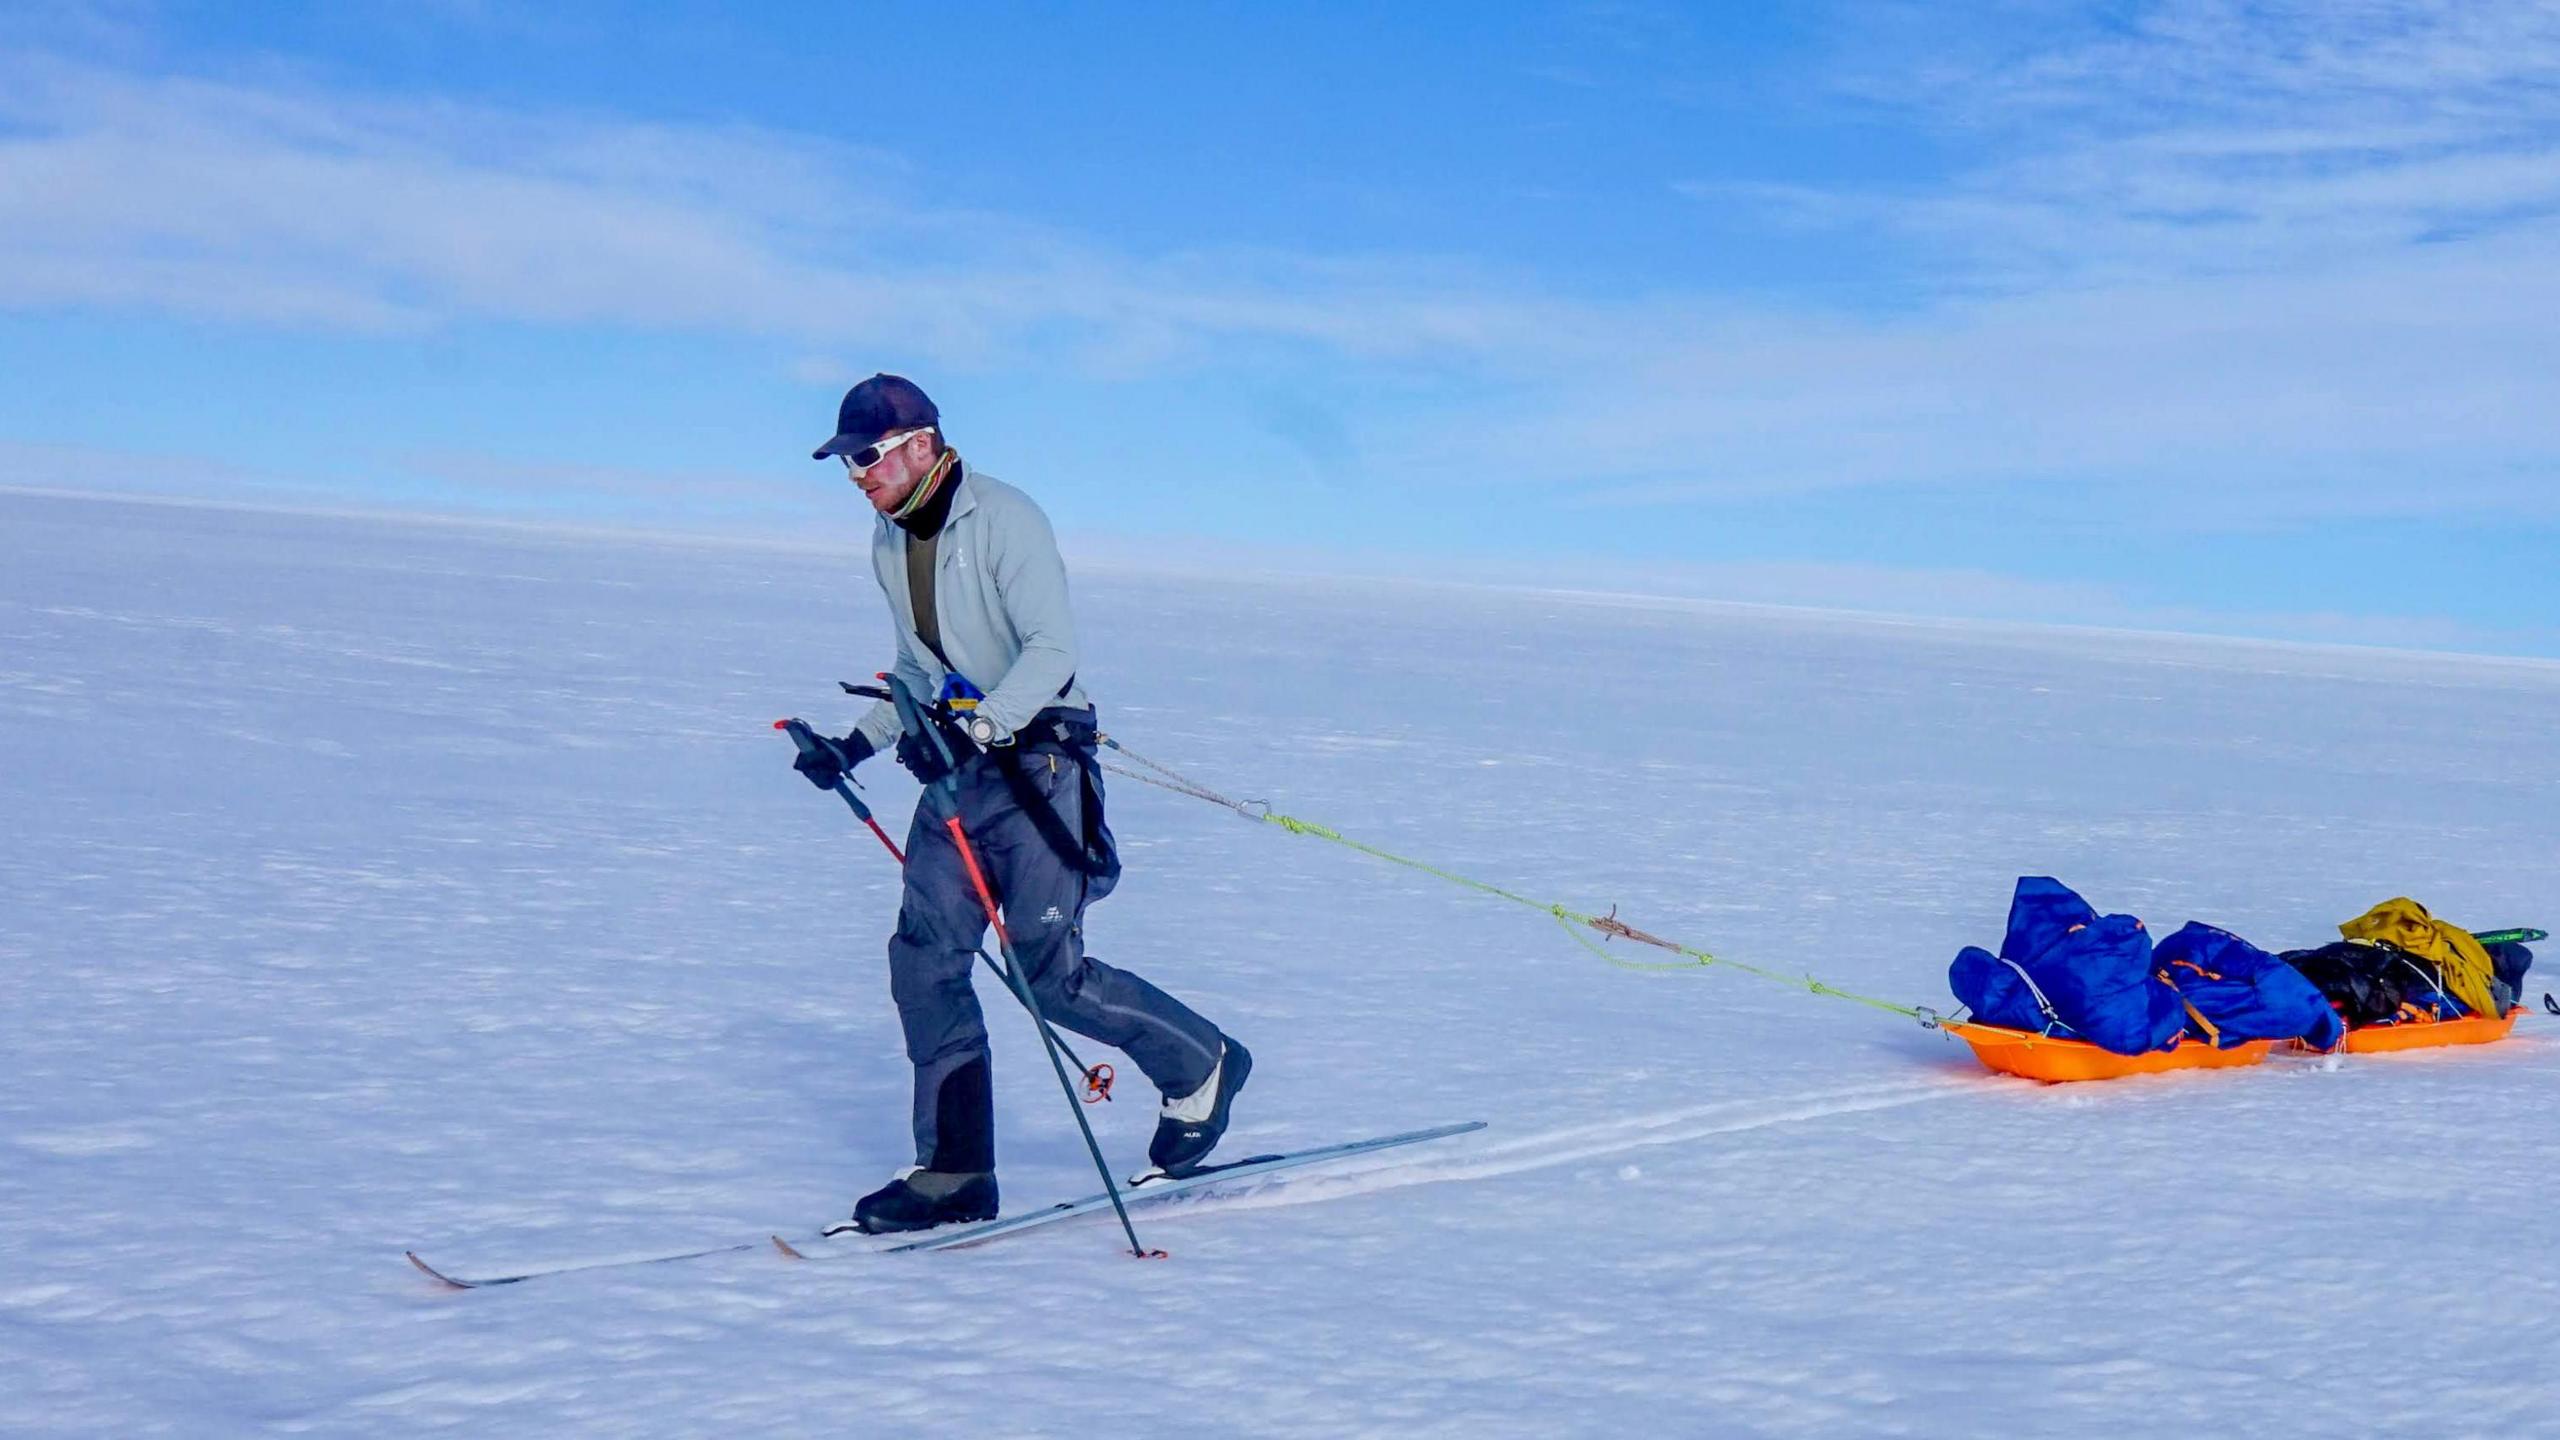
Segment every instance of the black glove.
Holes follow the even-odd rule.
[[[940,753],[929,738],[909,734],[901,736],[895,747],[898,760],[926,787],[930,787],[952,773],[953,767],[945,763]]]
[[[851,770],[874,753],[874,746],[857,730],[840,739],[811,734],[812,747],[801,751],[793,763],[794,768],[821,790],[833,790]]]

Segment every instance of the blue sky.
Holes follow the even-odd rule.
[[[2560,13],[2501,3],[1806,5],[944,5],[36,4],[0,21],[0,483],[852,537],[863,517],[839,478],[805,458],[847,382],[884,367],[926,383],[973,461],[1036,492],[1084,552],[1298,569],[1342,566],[1795,603],[2560,655]]]

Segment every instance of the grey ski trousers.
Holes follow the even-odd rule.
[[[1023,809],[993,757],[965,761],[957,778],[962,822],[999,901],[1022,973],[1046,1017],[1056,1026],[1122,1050],[1160,1091],[1175,1095],[1191,1094],[1213,1073],[1223,1039],[1217,1027],[1145,980],[1083,954],[1081,921],[1088,899],[1086,876],[1056,853]],[[929,791],[910,826],[901,910],[888,950],[891,987],[914,1072],[913,1122],[917,1165],[930,1170],[993,1170],[987,1031],[972,982],[976,950],[989,943],[987,919],[958,848],[944,826],[945,805]],[[1083,781],[1077,756],[1041,749],[1019,757],[1031,786],[1056,812],[1067,835],[1082,834]]]

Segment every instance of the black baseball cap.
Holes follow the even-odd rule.
[[[878,373],[852,387],[841,402],[836,435],[813,453],[813,460],[859,450],[883,436],[897,431],[939,426],[938,409],[922,389],[902,376]]]

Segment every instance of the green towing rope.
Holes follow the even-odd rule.
[[[1274,825],[1297,835],[1323,840],[1494,898],[1548,914],[1580,945],[1610,965],[1633,971],[1658,973],[1691,972],[1718,965],[1813,994],[1842,999],[1915,1020],[1927,1028],[1939,1028],[1944,1016],[1926,1007],[1911,1006],[1831,986],[1807,974],[1791,974],[1732,960],[1640,930],[1617,918],[1614,907],[1609,915],[1594,915],[1525,895],[1360,841],[1320,824],[1276,812],[1266,801],[1236,801],[1137,753],[1106,734],[1097,737],[1098,743],[1143,769],[1105,763],[1114,773],[1223,807],[1249,820]],[[1622,958],[1591,939],[1585,930],[1597,932],[1603,939],[1623,939],[1684,956],[1680,961],[1650,962]],[[2548,932],[2535,927],[2474,932],[2481,944],[2533,944],[2549,939]]]
[[[1791,974],[1725,958],[1640,930],[1617,918],[1614,907],[1609,915],[1595,915],[1531,897],[1345,836],[1330,827],[1276,812],[1267,802],[1233,800],[1131,750],[1106,734],[1098,737],[1100,744],[1144,769],[1107,765],[1114,773],[1226,808],[1246,819],[1276,826],[1293,834],[1318,839],[1550,916],[1579,944],[1614,967],[1641,972],[1676,973],[1721,966],[1816,995],[1838,998],[1917,1021],[1925,1027],[1937,1028],[1940,1013],[1834,987],[1806,974]],[[1583,931],[1596,931],[1603,939],[1624,939],[1685,957],[1679,961],[1649,962],[1620,958]]]

